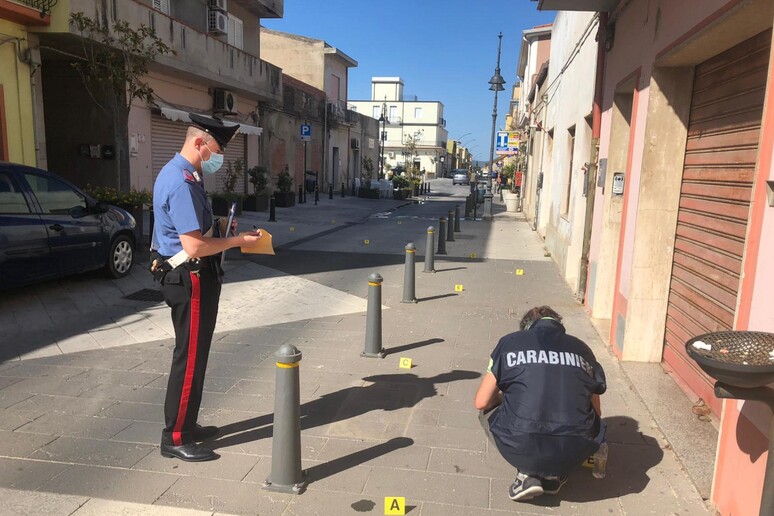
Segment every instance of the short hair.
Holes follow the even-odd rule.
[[[193,126],[189,126],[187,130],[186,137],[186,141],[198,137],[202,137],[206,144],[214,140],[213,136],[205,131],[197,127]]]
[[[527,330],[537,321],[546,317],[551,318],[560,323],[563,317],[549,306],[541,306],[532,308],[525,313],[520,322],[520,330]]]

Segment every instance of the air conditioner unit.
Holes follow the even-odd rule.
[[[225,11],[227,10],[227,0],[209,0],[209,5],[210,9]]]
[[[395,157],[395,152],[391,151],[389,152],[388,153],[388,157],[392,159],[396,158]]]
[[[351,141],[351,148],[355,150],[359,150],[360,148],[360,140],[357,138],[352,138]]]
[[[224,12],[216,10],[210,9],[208,13],[208,21],[209,19],[208,28],[210,34],[222,34],[224,35],[228,33],[228,17]]]
[[[234,114],[237,112],[237,97],[230,91],[222,89],[215,89],[213,93],[213,113]]]

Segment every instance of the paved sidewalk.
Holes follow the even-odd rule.
[[[271,228],[279,251],[277,256],[229,257],[229,280],[210,358],[200,421],[221,426],[221,435],[209,443],[222,457],[215,462],[195,464],[161,458],[158,451],[164,392],[172,345],[164,303],[124,300],[122,295],[153,286],[141,270],[119,283],[84,278],[46,284],[0,301],[3,347],[16,350],[0,364],[0,489],[4,509],[13,514],[198,514],[325,515],[383,513],[384,496],[405,496],[411,515],[528,514],[708,514],[707,509],[641,400],[544,253],[541,242],[519,215],[498,211],[493,223],[463,222],[446,257],[436,256],[436,274],[421,273],[426,229],[458,201],[462,190],[451,190],[457,197],[435,195],[421,203],[341,199],[314,211],[311,203],[279,212]],[[515,329],[522,312],[536,304],[550,304],[564,315],[568,331],[588,342],[607,372],[609,389],[602,399],[610,443],[607,479],[595,480],[587,468],[577,470],[560,493],[517,505],[506,496],[514,471],[487,443],[471,403],[491,348],[500,336]],[[275,369],[272,353],[285,342],[301,349],[302,458],[309,485],[305,494],[293,496],[260,490],[271,468],[271,422]],[[374,270],[383,276],[383,341],[388,355],[384,360],[360,358],[364,343],[366,278]],[[404,244],[417,243],[416,304],[401,304]],[[243,216],[240,222],[270,228],[259,216]],[[399,357],[413,358],[415,368],[398,369]],[[67,347],[83,338],[84,329],[93,341]],[[46,326],[35,320],[45,314],[52,322]]]

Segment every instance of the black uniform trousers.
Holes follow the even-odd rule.
[[[193,432],[197,421],[203,390],[205,375],[212,338],[216,322],[221,286],[219,271],[211,258],[205,258],[199,265],[184,264],[168,272],[163,278],[161,292],[170,309],[175,332],[175,345],[165,400],[165,426],[162,436],[163,443],[179,446],[193,441]]]

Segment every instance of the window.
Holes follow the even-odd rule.
[[[337,100],[341,100],[340,95],[340,86],[341,78],[333,74],[332,73],[330,84],[330,91],[329,95],[332,99]]]
[[[422,108],[420,107],[415,107],[414,110],[414,117],[415,119],[419,119],[422,118]]]
[[[381,115],[381,111],[380,106],[373,106],[373,118],[377,119],[378,120],[379,119]]]
[[[9,175],[0,173],[0,213],[11,214],[29,214],[30,210],[23,195]]]
[[[398,116],[397,112],[398,108],[397,106],[389,106],[389,119],[392,123],[393,122],[397,120]]]
[[[68,185],[58,180],[35,174],[25,173],[25,179],[30,185],[41,207],[44,214],[68,214],[71,209],[78,207],[87,208],[86,202],[84,197],[75,191]]]
[[[575,126],[573,126],[568,129],[568,164],[566,186],[562,207],[562,215],[567,216],[569,212],[572,187],[574,160],[575,132]]]
[[[170,0],[153,0],[153,8],[165,14],[170,15]]]
[[[228,26],[227,43],[239,49],[243,49],[243,24],[242,20],[228,13]]]

